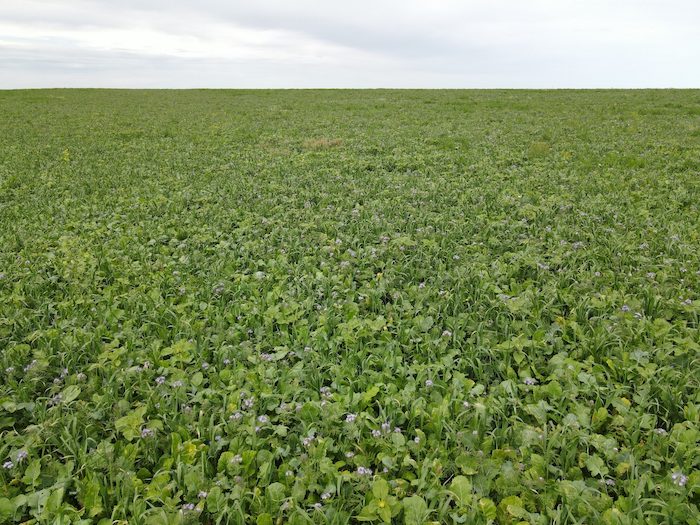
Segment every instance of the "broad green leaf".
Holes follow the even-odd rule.
[[[41,473],[41,463],[39,459],[35,459],[29,463],[25,471],[22,479],[22,483],[34,487],[38,480]]]
[[[259,515],[256,520],[256,524],[259,525],[273,525],[273,521],[272,517],[269,513],[265,513]]]
[[[403,499],[402,501],[404,512],[404,525],[423,525],[427,519],[428,513],[427,505],[422,497],[416,495]]]
[[[390,487],[387,481],[382,478],[377,478],[373,483],[372,488],[372,492],[375,499],[382,500],[386,500],[389,494]]]
[[[61,396],[62,402],[68,403],[78,398],[81,392],[81,388],[76,385],[70,385],[63,390]]]
[[[472,485],[469,479],[465,476],[459,475],[452,480],[449,490],[453,493],[458,504],[462,506],[468,505],[472,499]]]
[[[4,498],[0,498],[0,523],[4,523],[9,522],[14,515],[15,509],[13,502],[10,499],[2,497]]]
[[[481,498],[478,503],[481,512],[488,521],[492,521],[496,519],[497,513],[497,508],[495,504],[491,499],[485,498]]]

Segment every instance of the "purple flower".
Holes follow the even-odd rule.
[[[54,406],[60,403],[62,399],[62,395],[59,393],[54,395],[50,400],[49,398],[48,405],[50,406]]]
[[[377,429],[375,429],[371,431],[371,435],[376,438],[380,437],[381,435],[381,431]]]
[[[166,379],[164,376],[158,376],[155,381],[157,385],[162,385],[165,383]]]
[[[358,475],[363,476],[371,476],[372,474],[372,470],[368,468],[361,466],[359,466],[356,471]]]
[[[432,380],[429,379],[425,381],[425,386],[429,388],[433,386],[433,384],[434,384]]]
[[[674,472],[671,476],[673,483],[681,487],[685,486],[688,480],[688,477],[678,470],[677,472]]]
[[[325,492],[321,494],[321,498],[322,500],[326,500],[331,498],[331,494],[329,492]]]
[[[208,369],[210,365],[209,364],[208,362],[204,361],[203,363],[202,361],[201,368],[204,370]]]
[[[523,382],[525,385],[532,386],[537,384],[537,380],[531,377],[527,377],[523,379]]]
[[[391,426],[389,422],[387,421],[388,422],[384,422],[381,426],[381,430],[384,432],[390,432]]]
[[[630,311],[630,307],[628,305],[624,304],[621,308],[621,311],[624,312],[628,312]]]
[[[22,449],[17,452],[16,459],[19,463],[20,462],[23,460],[28,457],[28,453],[26,450]]]
[[[11,461],[9,460],[3,463],[3,468],[7,470],[14,468],[14,463]]]
[[[155,432],[154,430],[147,428],[143,428],[141,431],[141,437],[144,438],[148,438],[154,436]]]
[[[260,359],[267,362],[271,361],[273,357],[272,356],[271,354],[267,353],[261,353],[260,355]]]
[[[201,499],[205,499],[208,495],[209,494],[205,491],[200,491],[198,494],[198,498]]]
[[[193,503],[187,503],[182,505],[182,510],[185,511],[190,511],[194,510],[195,506]]]
[[[269,422],[269,420],[268,416],[264,415],[261,415],[257,417],[258,422],[265,424],[265,423]]]
[[[353,423],[356,419],[356,414],[352,413],[350,413],[346,415],[345,422],[348,423]]]

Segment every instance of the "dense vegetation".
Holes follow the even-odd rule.
[[[0,522],[109,524],[214,523],[530,523],[698,523],[700,499],[700,91],[143,91],[49,90],[0,92],[0,462]]]

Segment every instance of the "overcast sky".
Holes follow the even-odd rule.
[[[388,87],[700,87],[700,0],[168,0],[0,0],[0,88],[41,87]]]

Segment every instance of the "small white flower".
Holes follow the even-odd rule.
[[[432,380],[429,379],[425,381],[425,386],[429,388],[433,386],[433,384],[434,384]]]

